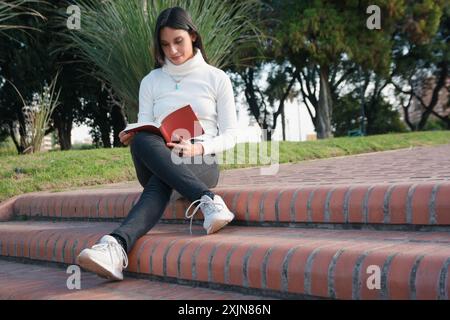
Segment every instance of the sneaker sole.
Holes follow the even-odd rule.
[[[77,259],[77,264],[83,268],[84,269],[92,272],[105,279],[118,281],[123,280],[123,275],[119,276],[110,271],[101,264],[97,262],[91,258],[83,255],[84,256],[78,256]]]

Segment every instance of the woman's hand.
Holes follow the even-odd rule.
[[[132,139],[135,134],[134,132],[126,133],[123,131],[122,130],[119,134],[119,138],[122,144],[127,145],[131,142]]]
[[[175,135],[175,139],[179,139],[177,143],[171,142],[165,144],[169,147],[173,147],[172,152],[173,152],[181,157],[192,157],[198,155],[202,155],[204,150],[202,145],[197,143],[193,144],[188,140],[186,140]]]

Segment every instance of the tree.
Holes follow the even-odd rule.
[[[265,133],[262,138],[270,141],[278,123],[277,120],[281,115],[282,139],[286,140],[285,125],[285,105],[286,101],[292,101],[298,94],[295,86],[297,74],[297,70],[284,59],[276,59],[273,50],[273,42],[277,40],[273,38],[273,31],[276,25],[274,20],[271,17],[272,8],[267,5],[263,5],[255,14],[257,22],[256,26],[261,32],[260,41],[248,43],[246,47],[239,50],[235,56],[237,61],[228,70],[232,72],[232,77],[236,94],[244,93],[245,102],[248,106],[248,112],[251,122],[256,122]]]
[[[391,34],[405,4],[400,1],[377,1],[377,5],[381,8],[383,30],[369,30],[366,26],[367,15],[365,10],[374,1],[338,1],[324,0],[306,1],[280,0],[270,2],[274,9],[275,17],[280,21],[276,38],[279,39],[278,55],[286,57],[300,72],[299,80],[303,97],[308,106],[315,111],[313,116],[312,110],[308,109],[312,118],[319,138],[332,137],[332,129],[331,122],[333,109],[334,91],[352,72],[356,71],[355,64],[365,69],[375,70],[381,73],[386,73],[390,64],[390,58]]]
[[[449,78],[450,49],[448,45],[450,38],[450,6],[448,2],[437,1],[435,2],[427,2],[427,6],[414,5],[411,9],[411,14],[421,18],[415,23],[411,23],[404,33],[399,31],[396,35],[393,57],[396,67],[391,76],[391,81],[400,97],[400,101],[404,114],[405,121],[412,131],[423,130],[430,116],[433,115],[443,121],[450,129],[450,119],[449,114],[439,114],[435,109],[438,104],[441,91],[450,91]],[[415,122],[410,120],[411,103],[415,98],[422,108],[420,119]],[[423,91],[431,91],[430,98],[426,100],[423,96]],[[431,11],[435,14],[424,14]],[[448,99],[446,104],[450,103]]]
[[[4,39],[15,40],[11,32],[19,30],[23,31],[27,29],[37,29],[17,23],[19,17],[33,17],[41,19],[45,19],[36,9],[24,7],[24,5],[38,2],[35,0],[11,0],[9,1],[0,1],[0,40]],[[10,127],[5,123],[0,121],[0,141],[3,141],[6,137],[10,135]],[[0,76],[0,89],[4,86],[5,82]],[[0,64],[4,61],[2,56],[0,53]],[[2,98],[0,95],[0,107],[2,103]],[[2,113],[0,109],[0,115]],[[0,69],[1,71],[1,64]]]
[[[27,135],[24,115],[21,102],[17,94],[9,82],[17,86],[26,101],[30,101],[33,95],[46,83],[50,83],[51,78],[57,70],[61,70],[57,86],[61,88],[60,99],[60,104],[52,115],[52,123],[46,134],[56,130],[59,144],[62,150],[67,150],[71,148],[71,133],[74,122],[81,124],[90,116],[95,121],[103,117],[102,112],[90,112],[82,106],[81,101],[88,101],[91,106],[103,111],[102,103],[106,103],[107,97],[98,104],[96,99],[101,98],[102,84],[92,74],[92,68],[87,64],[81,63],[76,50],[57,50],[64,44],[61,32],[67,32],[66,23],[56,17],[66,17],[66,4],[55,0],[50,2],[33,4],[46,17],[45,24],[34,16],[19,16],[10,21],[18,25],[22,25],[32,30],[28,33],[20,32],[16,29],[8,31],[9,37],[0,43],[0,80],[5,79],[2,87],[0,83],[0,123],[13,139],[20,154],[26,149],[24,143],[14,140],[14,127],[18,124],[21,138]],[[124,117],[120,111],[114,111],[114,117],[106,126],[109,131],[103,137],[109,136],[111,129],[111,121],[114,122],[115,145],[119,145],[117,136],[119,131],[124,128]],[[107,113],[106,109],[103,113]]]
[[[157,16],[161,10],[170,6],[178,5],[187,9],[200,30],[210,63],[220,68],[231,63],[235,51],[242,45],[247,45],[247,41],[252,41],[256,39],[252,15],[259,5],[259,1],[255,0],[239,1],[217,1],[213,0],[195,1],[168,1],[158,0],[152,1],[132,0],[103,1],[86,0],[79,3],[83,14],[83,27],[67,34],[72,43],[72,47],[77,48],[85,61],[95,65],[96,76],[106,82],[124,103],[128,121],[135,122],[138,110],[138,92],[140,80],[154,67],[154,59],[152,51],[153,37],[153,29]]]
[[[281,116],[282,134],[282,139],[286,141],[285,124],[285,103],[294,99],[298,94],[294,87],[296,80],[296,73],[289,64],[281,65],[272,62],[266,63],[258,62],[250,66],[233,70],[238,77],[234,77],[234,82],[237,94],[243,90],[245,100],[249,107],[249,113],[266,133],[265,137],[269,142],[272,138],[272,135],[276,128],[278,116]],[[262,76],[267,73],[267,77]]]
[[[381,95],[373,94],[368,100],[369,106],[366,107],[367,126],[366,131],[367,135],[380,134],[394,132],[403,132],[407,130],[404,124],[400,119],[398,110],[384,99]],[[334,136],[347,136],[349,131],[358,130],[361,128],[360,104],[360,98],[359,94],[356,90],[341,97],[337,100],[335,105],[336,107],[333,116],[333,120]]]
[[[28,134],[25,116],[23,112],[23,104],[18,92],[22,95],[25,101],[30,102],[34,93],[38,92],[44,85],[45,83],[49,84],[56,72],[47,72],[49,64],[47,59],[42,57],[43,46],[32,48],[36,44],[41,44],[41,40],[47,36],[39,27],[42,16],[35,15],[19,14],[8,20],[13,26],[23,26],[20,28],[12,28],[8,30],[7,35],[2,34],[2,40],[0,46],[0,125],[13,139],[13,141],[19,153],[22,153],[26,147],[25,138]],[[26,11],[35,12],[43,7],[34,1],[30,1],[26,3],[32,7],[21,8]],[[15,138],[14,130],[18,122],[20,141]],[[23,28],[32,30],[29,32],[23,32]]]

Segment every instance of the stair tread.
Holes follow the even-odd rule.
[[[263,300],[268,298],[258,296],[191,286],[145,279],[127,278],[119,282],[114,282],[103,279],[93,274],[81,271],[79,288],[69,289],[67,285],[68,278],[75,273],[67,271],[65,267],[34,264],[26,264],[13,261],[0,260],[0,300],[88,300],[108,300],[112,299],[129,300],[152,300],[156,299],[173,300]],[[76,283],[70,280],[70,284],[74,285]]]
[[[181,240],[193,240],[197,241],[208,240],[208,243],[236,242],[239,246],[249,246],[253,245],[269,247],[285,242],[289,245],[320,246],[327,244],[340,244],[344,246],[352,242],[367,243],[379,242],[389,244],[393,247],[407,243],[412,246],[448,246],[450,242],[450,233],[445,231],[435,231],[421,232],[407,231],[365,230],[313,228],[297,228],[229,225],[217,233],[208,236],[201,225],[192,225],[192,236],[189,232],[189,222],[184,224],[171,224],[159,223],[138,241],[142,242],[147,238],[155,238]],[[75,233],[81,238],[99,237],[110,232],[121,224],[117,222],[91,222],[69,221],[8,221],[0,224],[0,235],[23,234],[30,232],[44,232],[48,235],[59,235]]]
[[[174,279],[233,288],[240,293],[239,289],[259,291],[264,295],[268,292],[297,297],[313,297],[347,299],[447,299],[450,292],[450,233],[436,231],[422,232],[318,229],[271,227],[227,226],[218,233],[206,236],[202,227],[198,225],[193,226],[193,235],[189,235],[189,224],[166,224],[160,223],[137,241],[129,256],[128,274],[147,275],[170,281]],[[11,221],[0,224],[0,255],[59,263],[74,264],[75,258],[82,249],[93,245],[103,235],[111,231],[120,224],[112,222],[84,222]],[[385,286],[375,291],[364,288],[368,275],[366,271],[371,266],[378,266]]]
[[[183,199],[171,203],[163,216],[165,220],[139,239],[129,255],[129,265],[126,274],[162,279],[169,282],[175,280],[191,283],[212,284],[239,292],[241,287],[255,294],[267,292],[312,297],[322,297],[336,299],[449,299],[450,295],[450,196],[450,178],[446,165],[450,158],[450,143],[444,146],[411,149],[282,165],[276,175],[261,176],[260,167],[222,171],[220,182],[213,191],[223,197],[226,204],[236,214],[236,221],[217,233],[207,236],[200,224],[193,225],[193,235],[189,235],[189,221],[182,223],[188,203]],[[25,194],[0,205],[0,233],[0,256],[40,263],[48,262],[62,265],[73,264],[76,256],[83,248],[92,246],[101,236],[110,232],[119,225],[118,219],[125,217],[139,196],[142,189],[136,182],[57,193],[48,192]],[[378,267],[381,275],[381,287],[373,290],[367,286],[369,267]],[[38,220],[16,221],[9,219],[24,215]],[[432,159],[436,165],[431,166],[425,159]],[[196,223],[201,223],[201,215],[198,215]]]
[[[352,241],[356,240],[365,241],[391,241],[394,243],[401,241],[407,241],[418,244],[425,243],[440,243],[445,244],[450,243],[450,233],[446,231],[409,231],[395,230],[389,231],[385,230],[359,229],[335,229],[329,228],[285,227],[243,226],[230,224],[219,232],[211,235],[206,235],[206,232],[198,222],[192,226],[192,236],[189,232],[189,223],[187,219],[185,223],[159,223],[144,236],[160,237],[177,237],[181,239],[194,239],[207,237],[212,241],[230,239],[230,241],[242,238],[249,240],[258,240],[270,237],[270,239],[300,241],[304,239],[320,239],[334,241]],[[9,221],[0,223],[0,234],[20,232],[37,231],[60,232],[58,231],[71,232],[80,232],[85,235],[94,234],[103,234],[109,232],[121,224],[119,222],[79,221],[59,221],[30,220],[26,221]]]
[[[389,225],[389,226],[402,224],[412,226],[422,225],[433,226],[450,226],[450,216],[447,214],[450,206],[450,182],[418,183],[411,182],[400,184],[353,185],[329,186],[280,186],[270,187],[266,185],[257,186],[225,187],[212,189],[215,193],[221,196],[228,207],[236,215],[236,220],[253,223],[322,223],[345,224],[351,223]],[[46,192],[23,195],[17,198],[13,204],[9,204],[9,216],[26,216],[34,218],[90,219],[103,220],[124,219],[141,196],[140,190],[113,190],[83,190],[54,193]],[[190,202],[183,198],[169,202],[162,219],[173,220],[183,220]],[[201,213],[194,218],[201,219]]]

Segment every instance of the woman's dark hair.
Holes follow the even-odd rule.
[[[203,45],[201,37],[188,12],[180,7],[171,7],[173,8],[168,8],[162,11],[157,18],[154,36],[154,46],[155,68],[159,68],[165,63],[164,54],[163,50],[161,46],[160,31],[165,27],[169,27],[175,29],[181,29],[186,31],[192,35],[196,35],[196,39],[193,43],[193,48],[198,48],[201,52],[205,61],[208,62],[208,61]]]

